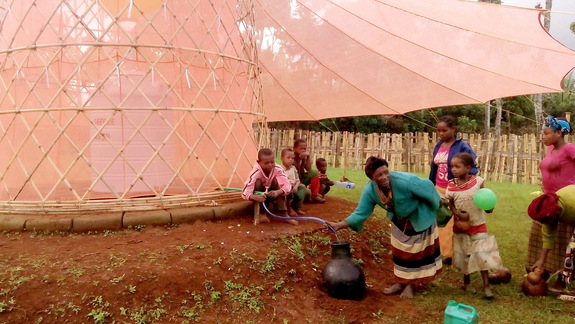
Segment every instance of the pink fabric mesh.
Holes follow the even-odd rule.
[[[266,112],[270,121],[310,120],[344,116],[398,114],[420,109],[462,104],[481,104],[491,99],[532,93],[561,92],[561,80],[575,65],[575,53],[551,38],[538,22],[540,11],[465,1],[443,0],[422,1],[418,0],[336,1],[314,0],[304,1],[256,0],[256,21],[258,26],[266,26],[258,40]]]
[[[87,200],[97,198],[120,198],[204,193],[223,186],[240,187],[256,156],[253,124],[261,110],[256,101],[260,89],[255,70],[253,37],[245,38],[241,32],[253,17],[246,14],[251,7],[248,1],[231,1],[149,0],[145,1],[111,0],[88,1],[74,0],[15,0],[6,2],[0,42],[0,131],[0,201],[18,201]]]

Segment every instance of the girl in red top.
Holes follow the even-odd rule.
[[[488,276],[488,269],[500,269],[502,265],[497,243],[494,236],[487,233],[485,213],[475,205],[473,198],[476,192],[483,187],[484,179],[469,173],[474,163],[473,157],[468,153],[458,153],[453,158],[451,162],[454,179],[449,180],[445,197],[450,200],[450,207],[453,212],[455,220],[453,230],[454,234],[453,241],[453,267],[464,274],[462,289],[467,290],[470,283],[470,274],[479,271],[483,280],[484,298],[493,299],[493,294],[489,285]]]

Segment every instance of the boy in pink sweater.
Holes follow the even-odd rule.
[[[242,199],[249,200],[259,203],[267,203],[266,206],[273,204],[276,213],[281,216],[287,216],[286,197],[291,192],[291,185],[281,166],[275,163],[273,151],[268,148],[261,148],[258,153],[258,159],[247,179],[242,190]],[[260,215],[260,222],[270,222],[266,215]],[[287,220],[287,222],[293,225],[298,225],[297,220]],[[255,193],[255,191],[264,192],[264,194]]]

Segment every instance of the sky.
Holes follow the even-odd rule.
[[[570,31],[570,24],[575,21],[575,0],[553,0],[551,19],[551,25],[550,34],[561,43],[570,48],[575,50],[575,34]],[[502,4],[507,5],[521,7],[534,8],[539,2],[544,9],[545,7],[545,0],[502,0]]]

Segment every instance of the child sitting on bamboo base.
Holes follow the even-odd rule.
[[[304,184],[301,183],[298,173],[293,163],[295,155],[292,149],[287,148],[282,150],[281,157],[282,163],[282,167],[291,185],[291,190],[290,194],[286,198],[286,204],[288,215],[292,217],[305,214],[301,209],[304,200],[306,195],[309,191]]]
[[[308,201],[315,203],[324,203],[326,199],[323,199],[319,193],[319,181],[311,181],[319,176],[317,170],[312,170],[312,159],[310,154],[307,150],[307,144],[305,140],[301,139],[297,139],[294,143],[293,150],[295,154],[294,165],[297,169],[300,180],[303,184],[309,187],[311,194]]]
[[[318,177],[311,180],[312,182],[317,181],[319,182],[319,194],[321,198],[325,199],[325,195],[330,191],[331,186],[335,183],[329,179],[326,174],[327,170],[327,162],[325,158],[317,158],[316,161],[316,167],[318,171]]]
[[[282,216],[288,216],[287,211],[285,198],[291,192],[291,185],[281,166],[275,163],[273,151],[268,148],[261,148],[258,153],[258,159],[247,179],[242,190],[242,199],[249,200],[259,203],[266,203],[266,206],[273,205],[275,212]],[[266,215],[253,215],[261,222],[270,222]],[[292,225],[298,225],[297,220],[285,220]],[[264,194],[255,193],[256,191],[260,192],[264,192]]]

